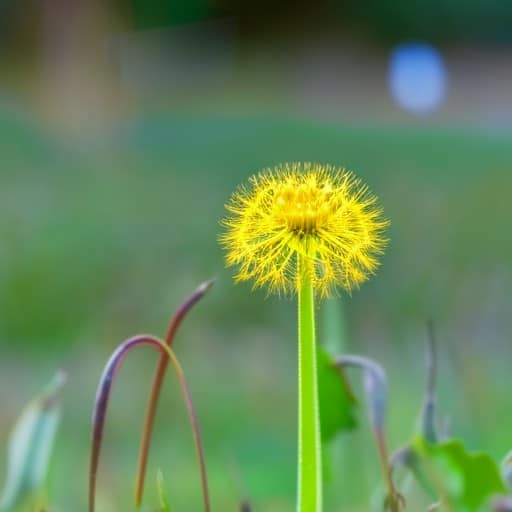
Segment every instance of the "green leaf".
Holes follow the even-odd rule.
[[[505,493],[505,487],[498,466],[488,454],[483,452],[469,453],[459,439],[453,439],[437,444],[431,444],[419,435],[413,442],[413,448],[419,457],[419,461],[433,486],[444,500],[450,505],[450,510],[465,512],[476,512],[482,510],[492,495]]]
[[[356,419],[355,414],[357,402],[351,390],[342,370],[335,365],[333,359],[323,348],[319,347],[317,356],[318,374],[319,400],[321,430],[322,442],[327,442],[334,438],[338,433],[344,430],[352,430],[356,425]]]
[[[157,473],[157,488],[159,500],[159,512],[171,512],[169,501],[167,497],[165,489],[165,485],[162,471],[159,469]]]
[[[9,442],[8,451],[7,478],[2,496],[0,500],[0,511],[8,511],[30,500],[35,500],[45,480],[56,433],[60,418],[60,405],[58,394],[65,380],[63,372],[58,372],[44,393],[35,399],[25,408],[12,431]]]

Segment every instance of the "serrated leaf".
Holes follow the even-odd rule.
[[[356,412],[357,402],[351,390],[342,370],[336,366],[333,359],[323,348],[319,347],[317,356],[318,374],[319,402],[322,441],[327,442],[334,438],[341,431],[353,429],[356,425]]]
[[[456,438],[437,444],[431,444],[419,435],[413,442],[413,447],[433,486],[437,491],[442,493],[451,506],[451,510],[463,512],[476,512],[481,510],[493,495],[505,493],[505,487],[500,474],[499,468],[490,455],[484,452],[468,452],[462,442]]]
[[[64,375],[60,371],[54,378],[46,391],[40,396],[35,399],[25,408],[12,431],[9,441],[8,449],[7,478],[0,503],[0,511],[9,511],[18,506],[26,500],[33,499],[40,490],[45,480],[56,433],[60,418],[60,405],[58,394],[64,381]]]

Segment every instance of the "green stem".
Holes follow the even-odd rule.
[[[300,275],[298,301],[299,338],[298,365],[299,421],[298,444],[298,497],[297,512],[322,512],[322,474],[321,445],[317,373],[314,298],[314,292],[306,262],[301,258],[299,262]]]

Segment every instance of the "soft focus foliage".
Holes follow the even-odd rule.
[[[496,464],[488,454],[483,452],[470,453],[459,439],[450,439],[437,444],[428,443],[422,437],[417,437],[412,444],[425,474],[438,494],[444,505],[458,512],[476,512],[486,509],[492,496],[505,492],[505,487]]]
[[[497,461],[510,447],[512,395],[509,391],[512,270],[511,202],[512,170],[510,46],[512,3],[482,0],[290,2],[215,0],[152,1],[50,0],[44,2],[5,0],[0,7],[0,462],[7,459],[9,433],[22,405],[57,367],[65,366],[70,376],[48,487],[50,510],[69,511],[85,509],[90,415],[99,372],[115,341],[140,330],[162,332],[173,308],[194,283],[217,276],[215,291],[177,341],[177,351],[189,378],[204,431],[214,510],[235,510],[244,496],[258,512],[292,511],[295,498],[295,379],[294,309],[289,302],[248,292],[248,284],[234,286],[216,238],[224,202],[248,172],[290,161],[328,162],[355,170],[384,204],[386,217],[393,219],[381,270],[345,306],[343,345],[330,353],[355,352],[377,359],[389,372],[389,450],[404,444],[423,394],[422,357],[425,319],[434,318],[443,350],[438,401],[467,450],[484,449]],[[144,354],[126,362],[127,381],[117,386],[110,413],[98,508],[105,511],[132,510],[137,438],[147,393],[154,357]],[[199,510],[196,461],[191,456],[186,416],[173,387],[165,386],[150,462],[147,504],[150,511],[160,503],[154,473],[161,466],[173,511]],[[382,479],[368,423],[362,417],[357,429],[337,435],[325,503],[328,512],[362,512]],[[420,42],[440,51],[446,73],[442,104],[419,117],[397,107],[385,82],[393,49]],[[407,510],[425,510],[432,500],[413,484]],[[421,88],[407,89],[413,94],[433,94],[433,83],[422,79]],[[328,342],[333,330],[319,321],[319,340]],[[363,396],[360,381],[349,374],[356,396]],[[0,464],[0,484],[7,480],[7,468]],[[406,69],[418,70],[417,55]],[[321,319],[328,303],[319,304]]]
[[[334,360],[331,357],[322,347],[319,347],[317,356],[319,401],[322,441],[326,442],[331,440],[343,430],[352,430],[356,425],[356,410],[357,402],[342,370],[335,366]]]
[[[3,493],[0,499],[0,511],[8,512],[20,506],[36,506],[45,481],[55,438],[60,419],[60,397],[58,396],[65,379],[62,373],[58,372],[46,390],[26,407],[16,424],[11,434],[8,450],[7,479]]]

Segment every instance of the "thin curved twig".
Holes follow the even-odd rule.
[[[150,444],[158,402],[164,377],[168,366],[169,358],[163,352],[157,364],[153,380],[151,391],[149,397],[141,439],[139,454],[139,458],[136,481],[135,500],[136,507],[139,507],[143,498],[144,487]],[[214,283],[213,279],[204,282],[198,286],[190,296],[180,305],[171,319],[165,337],[165,342],[166,346],[171,347],[178,329],[182,321],[191,308],[204,296]]]
[[[205,512],[210,512],[210,504],[204,451],[198,419],[192,400],[189,387],[181,367],[173,351],[161,339],[148,335],[139,335],[125,341],[115,350],[106,365],[98,386],[93,412],[93,422],[89,478],[89,512],[95,512],[95,501],[97,474],[103,437],[106,414],[111,392],[112,384],[127,354],[136,347],[142,345],[148,345],[155,348],[172,363],[178,377],[187,409],[192,430],[200,469],[204,506]]]

